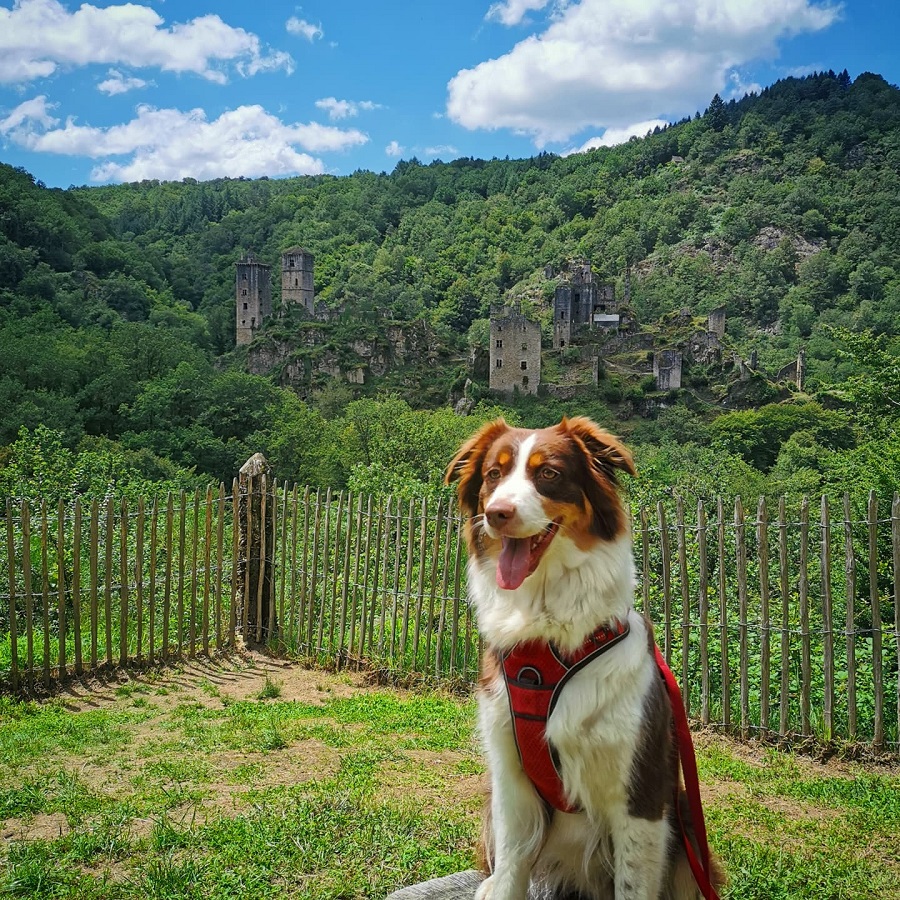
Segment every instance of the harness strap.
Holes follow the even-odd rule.
[[[502,658],[502,667],[512,718],[514,737],[523,768],[542,799],[551,807],[563,812],[576,812],[579,807],[570,803],[566,797],[556,754],[546,738],[547,722],[555,707],[563,688],[577,672],[625,638],[631,632],[627,620],[598,630],[587,638],[583,645],[570,655],[564,654],[551,644],[536,640],[519,643]]]
[[[681,768],[693,826],[699,852],[699,856],[690,840],[687,828],[682,816],[677,781],[675,791],[675,805],[683,843],[694,878],[705,900],[720,900],[711,882],[710,854],[699,788],[699,780],[694,749],[685,709],[677,682],[660,651],[657,645],[655,651],[656,662],[665,683],[671,704],[675,729],[677,766]]]

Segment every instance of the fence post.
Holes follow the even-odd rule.
[[[271,467],[262,453],[256,453],[246,461],[239,471],[238,485],[239,497],[239,513],[238,517],[239,539],[238,570],[232,603],[241,611],[236,622],[243,627],[244,645],[251,646],[265,644],[277,631],[279,624],[276,620],[270,630],[270,605],[272,598],[273,560],[265,555],[274,546],[272,517],[266,514],[264,495],[267,482],[271,483]]]

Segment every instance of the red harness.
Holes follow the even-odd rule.
[[[630,630],[627,622],[608,628],[599,628],[572,656],[565,656],[548,642],[536,640],[519,643],[503,658],[503,669],[513,718],[515,738],[524,770],[545,802],[564,813],[578,810],[566,800],[556,755],[546,738],[547,722],[559,698],[562,689],[572,676],[626,637]]]
[[[628,636],[630,629],[627,622],[599,629],[572,655],[564,655],[550,643],[537,640],[519,643],[502,658],[503,669],[514,727],[514,735],[523,768],[540,796],[551,807],[563,812],[576,812],[579,808],[567,800],[560,773],[558,757],[546,737],[546,726],[563,688],[573,675]],[[695,851],[682,818],[679,801],[680,786],[676,781],[675,802],[683,844],[696,882],[705,900],[719,900],[711,883],[709,850],[701,801],[694,750],[686,715],[677,683],[657,646],[655,652],[656,663],[665,682],[673,712],[678,764],[682,770],[697,846]]]

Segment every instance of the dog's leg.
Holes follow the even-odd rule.
[[[491,820],[493,853],[487,848],[488,859],[493,856],[492,874],[481,884],[475,900],[526,900],[532,867],[543,842],[546,825],[546,814],[543,802],[522,769],[513,735],[508,705],[504,694],[492,698],[482,698],[481,721],[491,778]]]
[[[613,830],[615,881],[615,900],[658,900],[661,894],[664,875],[669,867],[669,843],[672,837],[671,827],[667,819],[651,820],[625,815]]]

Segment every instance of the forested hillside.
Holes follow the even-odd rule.
[[[400,162],[391,174],[122,185],[49,191],[24,172],[0,165],[0,401],[0,491],[17,497],[43,478],[44,492],[129,490],[153,482],[169,486],[212,477],[229,479],[251,451],[266,451],[282,477],[318,484],[407,491],[436,489],[439,470],[463,435],[501,406],[476,382],[471,416],[456,416],[445,402],[467,377],[468,343],[484,341],[490,305],[528,289],[539,296],[542,269],[582,256],[622,295],[628,278],[633,309],[641,323],[652,324],[685,307],[698,316],[725,304],[730,342],[743,355],[757,351],[762,370],[775,371],[806,347],[807,391],[758,408],[723,413],[672,395],[655,418],[623,420],[608,389],[571,405],[540,397],[505,402],[504,413],[514,421],[543,425],[565,412],[586,412],[635,443],[643,476],[631,487],[651,495],[663,487],[695,493],[838,491],[874,487],[887,494],[898,482],[898,332],[900,324],[900,91],[877,76],[826,73],[782,82],[736,103],[714,99],[705,113],[624,145],[564,157],[437,163]],[[234,350],[234,265],[243,251],[275,266],[283,248],[300,244],[316,254],[316,295],[333,310],[326,338],[337,347],[384,324],[424,322],[440,348],[439,363],[427,372],[356,386],[340,380],[322,381],[302,400],[263,377],[247,374],[245,355]]]

